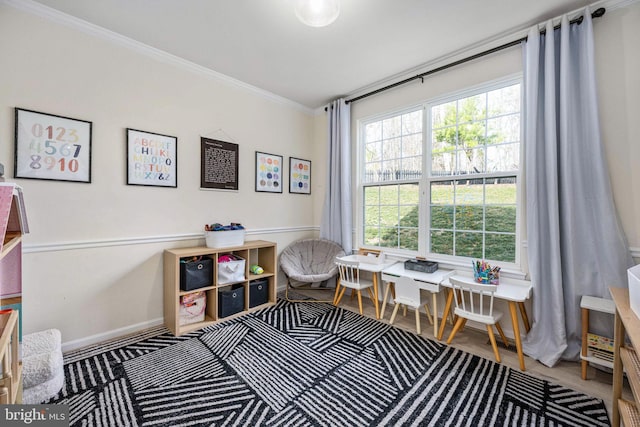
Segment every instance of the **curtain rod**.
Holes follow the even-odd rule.
[[[462,64],[494,53],[517,45],[527,40],[527,36],[521,38],[493,48],[433,69],[405,79],[389,85],[364,94],[345,101],[345,103],[349,103],[354,102],[407,83],[419,79],[423,80],[427,76]],[[605,14],[606,10],[605,8],[598,8],[591,14],[592,18],[597,18],[601,17]],[[570,21],[570,24],[578,24],[582,23],[584,17],[581,16]],[[543,34],[547,31],[543,29],[539,32]],[[554,29],[560,28],[560,25],[556,25]],[[324,111],[327,111],[326,106]]]

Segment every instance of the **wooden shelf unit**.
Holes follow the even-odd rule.
[[[194,247],[164,250],[164,319],[166,327],[176,336],[182,335],[197,330],[224,320],[229,319],[276,304],[277,272],[277,247],[275,243],[261,240],[247,241],[242,245],[222,248]],[[186,291],[180,290],[180,261],[184,258],[201,257],[213,258],[212,286]],[[203,321],[189,324],[181,325],[179,316],[180,300],[182,296],[201,291],[205,292],[206,300],[205,317]],[[218,258],[225,254],[234,254],[246,260],[244,280],[238,282],[218,284]],[[219,291],[226,289],[233,285],[240,285],[244,287],[244,308],[241,312],[222,318],[218,317],[219,297]],[[268,284],[267,297],[267,302],[249,309],[249,298],[250,282],[258,279],[266,279]],[[253,264],[259,264],[265,271],[260,274],[252,274],[248,268]]]
[[[22,364],[19,359],[19,340],[18,321],[19,313],[15,310],[11,310],[10,312],[0,313],[0,359],[2,373],[0,376],[0,404],[14,404],[21,400],[18,395],[21,380]]]
[[[640,360],[635,350],[640,343],[640,320],[632,310],[630,306],[629,293],[627,288],[612,288],[610,290],[615,306],[614,353],[613,370],[613,397],[612,426],[619,427],[621,419],[626,427],[640,426],[640,412],[637,405],[640,400]],[[634,397],[633,401],[622,399],[623,378],[625,371]],[[629,342],[625,342],[625,334],[629,338]]]

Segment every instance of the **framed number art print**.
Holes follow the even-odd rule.
[[[15,154],[14,177],[19,178],[91,183],[91,148],[92,122],[17,108],[15,108]]]

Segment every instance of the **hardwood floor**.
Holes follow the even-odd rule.
[[[555,367],[550,368],[530,358],[525,355],[526,373],[604,400],[611,420],[612,398],[612,374],[589,365],[587,381],[581,379],[581,362],[560,361]],[[451,345],[467,352],[481,356],[490,360],[496,360],[486,330],[480,330],[467,326],[456,335]],[[415,317],[413,310],[409,310],[405,317],[400,309],[394,322],[394,326],[416,333]],[[519,363],[515,347],[511,345],[511,350],[500,346],[501,363],[514,369],[519,369]],[[423,308],[421,312],[421,336],[434,340],[433,327],[429,322]],[[357,298],[350,298],[346,293],[341,302],[340,307],[358,312],[358,305]],[[331,299],[330,291],[298,291],[315,299]],[[375,319],[375,312],[371,299],[363,297],[363,307],[364,315]],[[382,322],[388,323],[393,309],[393,305],[387,305]],[[632,398],[630,387],[625,379],[623,397]],[[446,341],[452,326],[447,324],[442,342]],[[496,334],[499,345],[501,341]]]

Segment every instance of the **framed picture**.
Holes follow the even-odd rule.
[[[311,194],[311,161],[307,160],[290,157],[289,160],[289,173],[289,193],[306,194]]]
[[[282,169],[283,157],[278,155],[264,153],[256,151],[255,192],[263,192],[282,193]]]
[[[201,174],[200,185],[201,189],[224,190],[238,191],[239,151],[239,144],[202,137],[201,138]]]
[[[177,187],[177,137],[127,128],[127,184],[144,186]]]
[[[92,122],[17,108],[15,108],[15,157],[14,178],[21,178],[91,183],[91,148]]]

